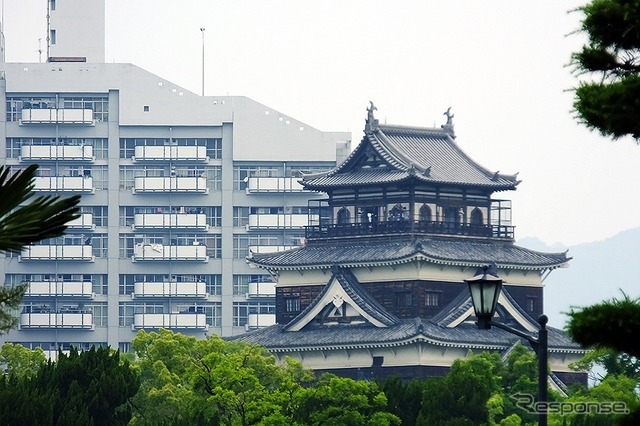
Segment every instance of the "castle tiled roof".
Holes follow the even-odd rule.
[[[473,161],[456,143],[449,132],[441,129],[388,125],[378,125],[366,132],[362,141],[347,159],[339,166],[328,172],[305,176],[301,182],[307,189],[318,190],[326,190],[331,188],[395,182],[413,178],[426,182],[441,184],[453,184],[459,186],[481,187],[496,191],[514,189],[519,182],[514,175],[507,175],[490,171]],[[379,168],[361,168],[356,165],[371,149],[385,164]]]
[[[254,254],[248,259],[252,263],[266,269],[297,269],[327,267],[336,264],[344,266],[370,266],[384,264],[395,264],[408,262],[418,258],[424,259],[434,263],[474,267],[495,262],[498,266],[529,270],[553,269],[562,266],[570,260],[565,253],[543,253],[518,246],[512,243],[458,238],[419,238],[415,240],[389,237],[384,239],[361,240],[357,239],[342,242],[335,245],[314,241],[310,241],[306,246],[280,252],[260,254]]]

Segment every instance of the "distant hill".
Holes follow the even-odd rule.
[[[640,298],[640,275],[636,266],[640,263],[640,227],[622,232],[605,240],[569,247],[568,255],[573,258],[569,263],[569,267],[552,271],[545,281],[545,312],[549,317],[551,326],[563,328],[568,318],[564,313],[569,311],[571,307],[587,306],[608,299],[622,297],[621,290],[632,298]],[[539,240],[531,238],[518,240],[517,244],[534,250],[550,252],[561,252],[565,249],[559,245],[547,246]]]

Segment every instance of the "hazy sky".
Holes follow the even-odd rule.
[[[513,199],[513,217],[517,238],[537,237],[550,244],[560,242],[570,245],[602,239],[640,224],[640,166],[640,146],[628,139],[612,142],[587,131],[572,118],[572,93],[567,91],[577,83],[566,64],[585,39],[580,35],[568,35],[579,27],[580,13],[566,13],[587,1],[445,1],[253,0],[106,0],[106,62],[130,62],[194,92],[201,93],[202,46],[201,27],[205,28],[206,95],[244,95],[324,131],[352,131],[354,147],[361,138],[369,99],[377,105],[377,118],[386,123],[437,127],[444,123],[443,111],[452,106],[458,144],[479,163],[494,171],[519,174],[522,182],[514,193],[496,193],[496,198]],[[5,0],[4,10],[7,62],[38,62],[38,38],[46,39],[46,0]]]

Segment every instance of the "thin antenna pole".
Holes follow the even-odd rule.
[[[205,86],[205,39],[204,34],[205,28],[201,26],[200,30],[202,35],[202,96],[204,96]]]

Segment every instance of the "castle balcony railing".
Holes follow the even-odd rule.
[[[28,287],[25,296],[41,296],[82,297],[93,298],[94,294],[92,290],[92,281],[34,281],[28,283]]]
[[[38,176],[34,178],[34,191],[54,191],[73,192],[94,193],[95,189],[93,183],[93,178],[90,176]]]
[[[145,213],[134,215],[133,229],[186,229],[206,231],[209,227],[207,223],[207,216],[203,213]]]
[[[202,312],[200,308],[191,308],[193,312],[167,313],[140,313],[134,314],[134,321],[132,325],[132,330],[141,329],[145,328],[150,329],[164,328],[171,329],[200,329],[207,330],[208,326],[206,319],[206,314]]]
[[[95,161],[95,157],[93,155],[93,146],[87,145],[21,145],[20,161],[46,160],[69,161]]]
[[[31,245],[24,248],[19,257],[19,261],[78,261],[93,262],[95,259],[93,255],[93,247],[90,245]]]
[[[300,178],[298,177],[261,177],[255,176],[245,178],[247,185],[245,190],[247,194],[259,193],[298,192],[307,192],[299,182]]]
[[[134,282],[134,292],[131,296],[136,298],[141,297],[192,297],[203,298],[209,296],[206,292],[206,283],[197,281],[191,282],[179,282],[174,281],[170,282]]]
[[[93,110],[89,109],[76,109],[54,108],[23,108],[21,112],[21,124],[75,124],[90,125],[94,124]]]
[[[310,220],[318,220],[314,217],[311,217],[307,214],[250,214],[248,220],[247,230],[262,229],[288,229],[297,228],[302,229],[309,225]]]
[[[93,214],[89,213],[81,213],[79,217],[67,223],[67,227],[70,229],[80,229],[91,230],[96,228],[93,222]]]
[[[328,238],[372,235],[413,234],[446,235],[453,235],[507,239],[512,240],[514,236],[514,227],[503,225],[481,225],[445,222],[399,220],[401,221],[392,221],[364,223],[329,224],[306,226],[306,238]]]
[[[132,261],[136,262],[141,261],[190,261],[209,262],[209,257],[206,253],[206,245],[173,245],[151,244],[140,244],[135,246]]]
[[[248,286],[248,290],[247,297],[275,297],[276,293],[275,283],[270,281],[264,282],[250,282]]]
[[[252,313],[248,315],[248,320],[246,326],[245,325],[246,330],[250,330],[268,327],[276,324],[276,314],[270,313]]]
[[[136,177],[132,189],[132,193],[149,193],[168,192],[191,193],[199,193],[208,194],[209,190],[207,186],[207,182],[206,177],[191,177],[172,176],[168,177]]]
[[[155,161],[159,160],[170,161],[208,161],[207,150],[206,146],[179,146],[175,145],[157,146],[150,146],[143,145],[135,147],[133,161]]]
[[[35,309],[31,307],[20,314],[20,329],[34,329],[51,328],[94,330],[93,317],[92,312],[79,309],[70,309],[63,311],[53,311],[46,309]]]

